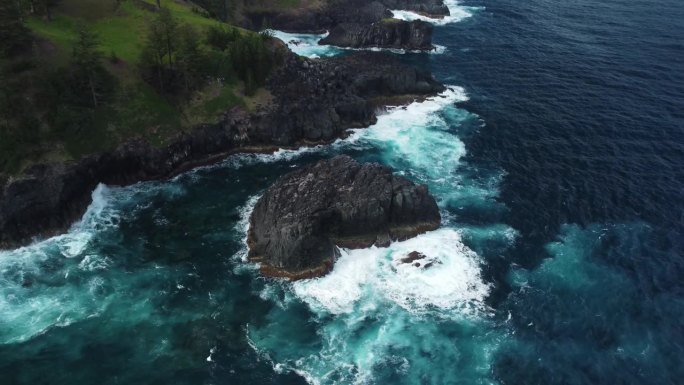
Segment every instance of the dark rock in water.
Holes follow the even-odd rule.
[[[339,24],[331,30],[329,35],[320,41],[319,44],[333,45],[341,47],[360,48],[374,47],[413,50],[432,50],[432,36],[433,28],[431,24],[423,21],[407,21],[391,19],[386,19],[372,24],[346,23]]]
[[[430,17],[437,18],[441,18],[445,16],[449,16],[450,12],[448,8],[442,0],[382,0],[384,5],[393,10],[404,10],[411,11]]]
[[[410,253],[405,257],[400,259],[401,263],[411,263],[417,260],[423,259],[427,257],[423,254],[419,252],[415,251],[414,251]]]
[[[425,186],[415,184],[402,177],[395,176],[390,169],[377,163],[361,164],[347,156],[339,156],[288,174],[280,178],[258,201],[251,216],[249,234],[250,260],[262,262],[262,272],[267,275],[299,279],[323,275],[330,271],[339,252],[337,247],[354,248],[364,248],[373,245],[386,245],[386,240],[403,240],[439,227],[440,215],[435,201]]]
[[[278,11],[253,9],[247,10],[241,23],[244,27],[255,30],[261,29],[266,25],[282,31],[296,33],[320,33],[330,30],[343,23],[358,23],[364,25],[370,25],[393,16],[391,10],[403,10],[412,11],[432,18],[441,18],[450,14],[448,9],[442,0],[348,0],[340,1],[324,0],[315,5],[299,7],[286,7]]]

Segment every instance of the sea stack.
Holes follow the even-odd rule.
[[[348,248],[385,247],[393,240],[404,240],[439,227],[441,218],[434,198],[430,195],[426,186],[416,184],[402,177],[394,175],[391,169],[376,163],[361,164],[347,156],[337,156],[285,175],[269,188],[258,201],[251,215],[248,239],[250,260],[261,263],[261,271],[265,276],[290,278],[294,280],[322,276],[330,271],[339,252],[338,247]]]

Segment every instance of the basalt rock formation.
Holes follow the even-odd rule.
[[[309,7],[287,8],[278,11],[248,10],[242,23],[245,27],[257,30],[267,25],[271,28],[294,33],[322,33],[329,31],[330,35],[320,43],[344,47],[363,48],[370,47],[393,48],[412,50],[432,50],[432,24],[421,22],[411,22],[393,19],[391,10],[407,10],[435,18],[441,18],[450,14],[448,9],[442,0],[325,0]]]
[[[382,0],[384,5],[393,10],[403,10],[412,11],[425,16],[436,18],[442,18],[450,15],[448,7],[444,4],[443,0],[418,0],[420,1],[412,0]]]
[[[439,227],[440,216],[437,204],[425,186],[415,184],[402,177],[394,175],[390,169],[377,163],[361,164],[347,156],[339,156],[290,173],[282,177],[266,191],[257,203],[251,216],[248,240],[250,260],[262,262],[262,271],[265,275],[298,279],[320,276],[330,271],[339,252],[338,247],[351,248],[363,248],[372,246],[387,247],[391,240],[402,240]]]
[[[372,24],[346,23],[339,24],[318,44],[332,45],[342,47],[359,48],[368,47],[387,48],[411,50],[432,50],[432,25],[423,21],[415,21],[409,22],[391,19],[385,19]]]
[[[445,88],[431,77],[381,54],[356,55],[352,57],[312,60],[298,57],[287,52],[281,67],[270,77],[267,87],[272,96],[272,101],[261,106],[254,112],[247,112],[238,108],[226,112],[219,123],[201,126],[189,132],[179,134],[168,146],[160,148],[151,145],[141,139],[132,139],[112,151],[87,156],[75,162],[36,165],[17,176],[0,176],[0,249],[28,243],[33,237],[51,235],[65,230],[83,214],[98,183],[124,185],[146,180],[165,178],[198,165],[216,161],[236,152],[269,152],[281,147],[294,147],[316,143],[327,143],[345,135],[347,128],[368,126],[374,122],[376,109],[385,104],[412,100],[440,92]]]

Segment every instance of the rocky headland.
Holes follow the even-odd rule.
[[[10,176],[0,174],[0,248],[12,247],[27,243],[37,236],[48,236],[64,231],[83,214],[91,200],[91,194],[97,184],[124,185],[147,180],[166,178],[198,165],[216,162],[230,154],[242,152],[269,152],[281,148],[292,148],[312,144],[327,143],[344,136],[348,128],[365,127],[375,122],[377,108],[390,104],[399,104],[436,94],[445,88],[430,75],[399,63],[390,56],[376,53],[366,53],[339,58],[313,60],[299,57],[287,51],[281,66],[271,76],[266,87],[272,96],[270,101],[253,111],[237,108],[227,111],[218,123],[200,126],[191,131],[180,134],[165,147],[156,147],[141,139],[132,139],[112,151],[87,156],[72,162],[33,165],[21,174]]]
[[[319,44],[353,48],[366,48],[371,47],[413,50],[430,50],[434,48],[432,44],[432,25],[423,21],[415,21],[409,22],[393,19],[385,19],[368,25],[357,23],[341,23],[334,27],[324,39],[320,40]]]
[[[277,11],[269,10],[246,10],[242,24],[252,30],[267,27],[293,33],[318,33],[329,32],[329,36],[319,42],[323,44],[354,48],[385,48],[415,50],[433,50],[432,39],[433,26],[429,23],[420,21],[408,21],[393,19],[391,10],[404,10],[411,11],[433,18],[442,18],[449,15],[449,10],[442,0],[347,0],[343,1],[329,0],[320,2],[311,2],[311,5]]]
[[[261,270],[264,275],[275,277],[285,277],[293,280],[321,276],[330,271],[339,252],[338,247],[350,248],[385,247],[393,240],[403,240],[440,227],[440,215],[436,202],[424,185],[417,185],[402,177],[394,175],[390,169],[377,163],[361,164],[347,156],[338,156],[292,172],[282,177],[267,190],[257,203],[251,215],[248,239],[250,260],[261,263]]]

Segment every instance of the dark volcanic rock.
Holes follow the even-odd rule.
[[[400,259],[401,263],[411,263],[417,260],[424,259],[427,257],[425,255],[421,253],[416,251],[413,251],[406,256],[406,257]]]
[[[445,88],[431,77],[384,55],[360,55],[353,57],[318,60],[303,59],[287,52],[283,64],[271,77],[267,86],[273,97],[273,101],[249,114],[238,109],[228,111],[218,123],[199,127],[187,133],[181,133],[165,147],[159,148],[150,145],[141,139],[132,139],[115,150],[85,157],[77,162],[37,165],[14,177],[0,175],[0,248],[12,247],[29,241],[36,235],[49,235],[65,230],[82,215],[91,200],[91,194],[97,184],[124,185],[145,180],[165,178],[198,165],[215,161],[235,152],[256,152],[273,151],[278,148],[330,142],[344,135],[347,129],[354,127],[365,127],[373,123],[377,106],[385,104],[385,98],[401,97],[408,101],[440,92]]]
[[[439,18],[449,15],[449,11],[442,0],[353,0],[335,1],[329,0],[311,7],[289,8],[278,11],[247,10],[243,26],[256,30],[262,29],[266,25],[279,30],[296,33],[322,33],[329,30],[330,35],[320,43],[346,47],[379,47],[415,50],[432,50],[432,27],[429,23],[401,21],[393,19],[391,10],[410,10],[430,17]]]
[[[35,165],[18,177],[9,178],[0,185],[0,248],[17,245],[26,242],[36,235],[49,235],[64,230],[82,215],[91,200],[91,193],[99,183],[123,185],[140,181],[167,177],[192,166],[194,161],[209,162],[212,155],[225,154],[229,150],[239,148],[247,142],[242,133],[249,121],[244,114],[234,111],[219,124],[200,127],[191,134],[180,134],[169,147],[157,148],[142,140],[132,140],[111,151],[85,157],[74,163],[58,163]]]
[[[277,101],[250,131],[250,138],[260,143],[287,145],[306,143],[325,143],[341,137],[350,127],[365,127],[375,122],[377,105],[383,105],[385,99],[403,96],[408,101],[443,91],[444,87],[429,74],[421,72],[412,67],[400,64],[392,55],[373,53],[360,53],[352,56],[322,60],[311,60],[293,56],[287,58],[283,67],[270,79],[269,88]]]
[[[251,216],[249,233],[250,259],[262,262],[262,272],[271,276],[280,276],[297,279],[323,275],[331,269],[338,252],[337,246],[348,248],[364,248],[372,245],[387,246],[390,240],[402,240],[439,227],[440,215],[435,201],[425,186],[415,184],[402,177],[393,175],[391,170],[377,163],[361,164],[347,156],[339,156],[285,175],[266,191],[257,203]]]
[[[449,10],[442,0],[382,0],[383,4],[393,10],[403,10],[412,11],[426,16],[438,18],[451,15],[450,14]]]
[[[369,25],[358,23],[345,23],[339,24],[330,31],[329,35],[320,41],[319,44],[356,48],[369,47],[390,48],[412,50],[429,50],[433,49],[432,43],[432,34],[433,28],[431,24],[423,21],[413,21],[409,22],[401,20],[387,19]]]

